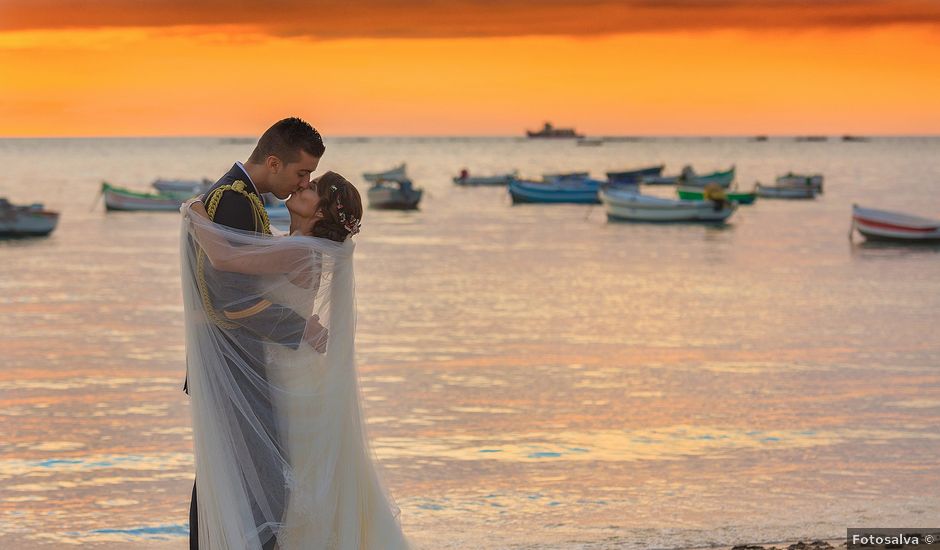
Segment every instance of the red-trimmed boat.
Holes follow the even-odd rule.
[[[853,204],[852,227],[857,230],[867,239],[915,242],[933,242],[940,241],[940,220],[932,219],[896,212],[865,208]]]

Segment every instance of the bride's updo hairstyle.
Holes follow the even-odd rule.
[[[359,232],[363,210],[360,194],[356,188],[342,176],[331,171],[322,175],[316,182],[317,192],[320,198],[319,208],[323,214],[323,218],[313,226],[312,236],[325,238],[342,243],[350,236]]]

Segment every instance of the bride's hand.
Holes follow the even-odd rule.
[[[308,319],[304,335],[304,340],[319,353],[325,353],[328,339],[328,329],[323,326],[319,321],[319,316],[315,314]]]
[[[312,267],[308,265],[302,268],[288,277],[291,283],[296,286],[306,289],[310,289],[313,285],[314,281],[313,278],[315,273]],[[317,272],[316,276],[320,276]]]

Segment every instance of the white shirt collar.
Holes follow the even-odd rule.
[[[257,195],[261,195],[251,178],[241,161],[235,161],[235,163],[243,172],[246,176],[248,181],[251,185]]]

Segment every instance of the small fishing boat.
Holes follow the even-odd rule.
[[[576,182],[589,179],[590,177],[589,172],[568,172],[564,173],[546,173],[542,175],[542,183]]]
[[[676,183],[686,187],[696,186],[694,187],[703,187],[709,184],[717,184],[724,188],[729,188],[735,177],[736,169],[734,165],[726,171],[717,171],[705,174],[697,174],[690,168],[687,172],[685,168]]]
[[[406,164],[402,162],[402,164],[388,170],[377,172],[369,172],[363,173],[363,178],[370,183],[375,183],[381,180],[396,180],[407,179],[406,170]]]
[[[764,198],[804,199],[811,199],[815,197],[816,193],[812,186],[778,186],[764,185],[758,182],[756,182],[755,189],[757,196]]]
[[[805,175],[790,172],[776,178],[776,186],[782,186],[801,187],[810,186],[818,193],[822,193],[823,189],[823,176],[820,174]]]
[[[604,205],[609,219],[650,222],[724,222],[735,212],[738,204],[727,201],[700,201],[678,200],[655,197],[624,189],[602,188],[599,193],[600,199]]]
[[[726,199],[744,205],[752,204],[756,199],[757,195],[756,190],[748,192],[731,190],[724,193]],[[705,200],[705,188],[695,187],[677,187],[677,193],[682,200],[691,200],[700,201]]]
[[[5,198],[0,198],[0,236],[5,237],[45,236],[51,233],[57,225],[59,213],[45,209],[42,204],[36,203],[26,206],[20,206],[12,204]]]
[[[106,209],[110,211],[179,211],[180,206],[189,197],[171,194],[138,192],[119,187],[103,182],[101,192],[104,196]]]
[[[212,186],[214,182],[208,179],[198,180],[183,180],[177,179],[171,180],[157,179],[150,185],[160,193],[169,194],[189,194],[190,197],[208,190]]]
[[[410,179],[401,178],[399,179],[378,179],[367,192],[367,196],[370,208],[381,209],[412,210],[417,208],[424,190],[414,188]]]
[[[471,176],[468,170],[464,169],[458,176],[453,177],[453,182],[458,185],[469,186],[500,186],[507,185],[511,179],[516,179],[519,173],[515,171],[511,173],[501,174],[489,176]]]
[[[656,165],[642,168],[620,171],[611,171],[606,173],[607,178],[609,183],[616,185],[629,184],[637,184],[651,178],[660,177],[665,165]]]
[[[852,228],[858,230],[866,239],[917,242],[935,242],[940,241],[940,220],[921,217],[904,213],[866,208],[853,204],[852,219]]]
[[[584,136],[577,133],[573,128],[555,128],[550,122],[546,122],[541,130],[535,131],[527,131],[526,133],[528,138],[583,138]]]
[[[542,181],[514,180],[510,181],[508,187],[513,203],[598,203],[598,190],[602,182],[585,178],[578,179],[570,178],[561,178],[559,179],[547,179]]]

